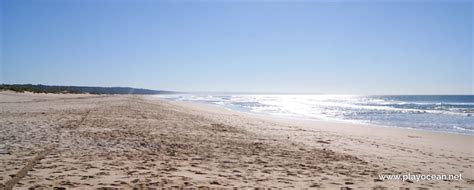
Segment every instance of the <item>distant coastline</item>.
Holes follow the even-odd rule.
[[[101,87],[79,86],[63,86],[35,84],[0,84],[0,91],[10,90],[16,92],[23,93],[21,92],[44,93],[67,94],[86,94],[84,93],[93,94],[130,94],[147,95],[166,94],[170,94],[183,93],[181,92],[168,91],[160,90],[155,90],[138,88],[124,87]]]

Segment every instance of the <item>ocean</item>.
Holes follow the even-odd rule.
[[[239,111],[276,116],[306,119],[339,121],[357,123],[374,124],[384,126],[419,129],[433,131],[474,135],[474,95],[408,95],[386,96],[365,96],[343,95],[264,95],[236,94],[232,95],[226,94],[179,94],[177,95],[160,95],[160,97],[172,100],[198,102],[216,105]]]

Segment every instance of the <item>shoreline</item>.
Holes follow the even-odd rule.
[[[332,118],[315,118],[299,116],[282,115],[267,113],[251,112],[253,111],[236,109],[224,105],[188,100],[183,100],[169,99],[165,97],[157,96],[153,96],[153,97],[164,100],[176,102],[186,102],[200,104],[208,105],[226,109],[232,111],[243,113],[247,113],[251,115],[255,115],[265,117],[280,119],[296,120],[311,121],[319,122],[319,121],[332,123],[332,122],[336,123],[347,124],[360,125],[364,125],[382,127],[395,128],[422,131],[440,133],[457,134],[461,135],[474,136],[473,130],[471,130],[455,126],[451,128],[457,128],[457,130],[453,129],[445,129],[425,128],[405,126],[401,126],[394,124],[390,124],[374,123],[366,121],[358,120],[348,120]],[[437,94],[432,96],[438,96]],[[464,95],[458,95],[461,96],[466,96]],[[469,115],[465,117],[470,117]]]
[[[472,150],[470,146],[458,146],[458,145],[467,143],[474,146],[474,135],[453,133],[436,131],[432,131],[419,129],[398,127],[387,126],[371,124],[364,124],[339,121],[335,121],[317,120],[282,117],[238,111],[216,105],[195,102],[164,100],[162,101],[168,101],[177,105],[199,110],[202,111],[209,111],[217,113],[223,113],[225,109],[228,114],[239,115],[250,118],[263,120],[271,122],[274,122],[285,125],[293,125],[305,128],[315,128],[322,130],[337,132],[353,133],[361,135],[364,135],[370,132],[375,133],[380,136],[402,136],[405,134],[410,134],[410,136],[423,136],[449,139],[449,141],[443,141],[438,144],[441,148],[444,145],[452,144],[457,145],[449,148],[461,149],[465,152],[470,153],[474,156],[474,150]]]
[[[248,113],[238,112],[215,106],[190,102],[178,102],[147,96],[132,96],[128,95],[110,96],[85,95],[81,96],[65,95],[54,96],[37,94],[7,95],[2,92],[0,96],[2,100],[0,114],[0,138],[5,143],[0,150],[0,186],[13,180],[11,176],[22,176],[15,185],[16,189],[61,187],[70,188],[92,188],[105,187],[113,189],[154,188],[250,188],[257,187],[290,189],[313,188],[430,188],[440,189],[453,188],[474,188],[474,152],[472,148],[474,137],[403,129],[319,121],[308,121],[271,118]],[[464,181],[384,181],[379,179],[379,175],[401,175],[405,174],[442,175],[462,175]],[[25,165],[32,168],[23,175],[16,175]],[[47,154],[39,159],[37,155],[46,150]]]
[[[188,105],[189,107],[193,107],[197,108],[201,107],[205,109],[204,107],[209,106],[207,109],[222,109],[227,111],[239,113],[247,117],[251,117],[276,121],[283,121],[287,120],[292,121],[298,121],[306,123],[314,122],[315,123],[329,123],[347,125],[355,126],[376,127],[395,129],[424,132],[438,134],[445,134],[465,136],[470,136],[468,137],[474,136],[474,134],[469,134],[459,133],[447,131],[440,131],[430,130],[415,128],[402,127],[386,125],[368,123],[346,120],[326,120],[322,119],[300,118],[288,116],[280,116],[268,114],[260,113],[250,112],[235,110],[234,109],[219,105],[199,102],[187,101],[174,100],[170,100],[163,98],[158,97],[158,99],[165,101],[175,102],[179,105]]]

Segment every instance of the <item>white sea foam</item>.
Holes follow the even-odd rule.
[[[310,119],[318,119],[344,121],[371,123],[390,126],[405,127],[439,131],[456,132],[468,134],[474,134],[474,100],[474,96],[362,96],[340,95],[235,95],[184,94],[180,95],[165,95],[160,97],[176,100],[201,102],[218,105],[241,111],[285,117],[292,117]]]

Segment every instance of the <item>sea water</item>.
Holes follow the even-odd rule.
[[[162,95],[161,97],[173,100],[198,102],[217,105],[239,111],[270,115],[282,117],[286,117],[321,120],[331,120],[360,123],[407,128],[474,135],[474,95],[419,95],[373,96],[337,95],[263,95],[241,94],[178,94],[176,95]]]

